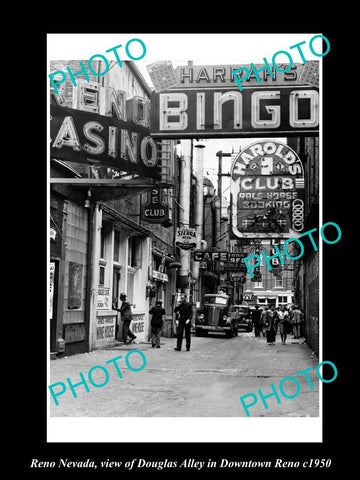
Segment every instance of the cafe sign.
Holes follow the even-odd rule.
[[[244,237],[249,238],[263,237],[272,238],[275,233],[287,237],[298,237],[304,229],[304,191],[305,185],[303,165],[297,153],[286,144],[273,140],[264,140],[252,144],[242,150],[234,160],[231,170],[231,224],[233,237],[238,238]]]

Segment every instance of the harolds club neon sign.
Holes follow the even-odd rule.
[[[289,146],[278,141],[263,140],[252,144],[242,150],[235,159],[231,171],[231,220],[232,232],[235,237],[250,237],[265,236],[273,237],[274,232],[297,238],[304,229],[304,171],[302,163],[298,155]]]

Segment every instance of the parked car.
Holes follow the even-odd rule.
[[[238,335],[238,328],[236,319],[230,315],[231,305],[231,298],[225,294],[205,294],[204,296],[202,308],[197,311],[195,322],[195,333],[197,336],[206,335],[210,332],[223,333],[229,338]]]
[[[238,305],[233,305],[231,309],[231,316],[236,319],[237,324],[238,328],[245,328],[247,332],[251,332],[253,328],[253,324],[251,316],[251,312],[250,307],[246,304],[240,304]]]

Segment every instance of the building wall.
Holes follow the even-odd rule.
[[[122,324],[118,313],[113,308],[114,286],[114,270],[120,273],[118,296],[121,291],[126,291],[133,306],[133,317],[132,328],[139,341],[147,340],[150,326],[148,310],[154,299],[148,295],[149,286],[156,285],[158,298],[162,298],[167,311],[171,314],[173,288],[176,281],[176,271],[166,271],[166,266],[169,262],[169,256],[165,265],[164,275],[152,275],[158,262],[155,252],[165,251],[168,256],[173,254],[174,229],[158,225],[151,225],[141,221],[140,210],[147,194],[133,195],[129,188],[129,194],[122,198],[106,203],[112,208],[124,215],[131,221],[152,231],[153,235],[140,233],[138,228],[133,229],[103,215],[100,204],[94,205],[94,212],[91,221],[92,243],[88,246],[88,210],[68,200],[69,210],[67,215],[68,227],[66,234],[67,247],[64,266],[63,329],[67,353],[76,353],[86,347],[90,350],[114,343],[117,327],[121,330]],[[64,82],[59,89],[68,107],[98,112],[103,108],[104,91],[120,90],[125,92],[127,101],[136,96],[149,101],[150,91],[135,66],[131,67],[129,62],[123,62],[122,68],[117,64],[112,64],[108,73],[102,77],[90,75],[90,81],[98,85],[93,86],[86,105],[79,100],[78,90],[74,89],[71,81]],[[129,246],[133,237],[139,240],[140,263],[134,266],[129,264]],[[78,60],[52,62],[52,70],[65,70],[68,65],[74,73],[78,72],[81,68]],[[93,175],[88,166],[72,162],[72,166],[83,176]],[[114,260],[115,232],[120,232],[119,255],[118,260]],[[87,265],[88,248],[91,248],[91,265]],[[85,75],[76,75],[78,85],[85,79]],[[88,285],[87,270],[88,266],[91,272],[91,285]],[[128,101],[127,110],[131,113],[133,104]],[[104,66],[99,63],[99,71],[104,71]],[[101,252],[102,243],[106,250]],[[84,86],[92,86],[86,81]],[[97,66],[93,61],[93,69]]]
[[[104,77],[104,86],[124,91],[127,99],[131,98],[135,96],[140,96],[144,98],[148,98],[148,94],[147,91],[138,79],[135,77],[133,72],[129,66],[129,62],[122,62],[122,67],[116,65],[112,68],[109,71]]]
[[[319,310],[320,269],[319,260],[319,252],[315,252],[310,240],[303,236],[302,241],[304,245],[304,254],[299,263],[294,280],[295,302],[300,305],[304,313],[305,323],[304,321],[303,334],[307,343],[318,356],[320,339],[319,334],[320,319]],[[319,185],[320,181],[319,168],[319,137],[305,137],[303,138],[292,139],[294,149],[296,150],[304,164],[305,175],[306,201],[305,200],[304,233],[316,227],[317,231],[312,233],[315,243],[319,246]]]
[[[319,254],[313,251],[305,262],[305,269],[306,273],[305,280],[305,290],[308,301],[305,305],[305,330],[304,334],[308,344],[313,348],[317,356],[319,355]]]
[[[265,306],[274,301],[276,306],[280,305],[291,305],[293,302],[293,274],[294,262],[288,259],[285,260],[285,265],[281,267],[281,274],[277,277],[269,268],[262,254],[261,257],[261,262],[260,271],[262,278],[261,284],[252,281],[249,274],[246,277],[246,282],[243,290],[244,300],[253,305],[257,304]],[[261,245],[260,249],[266,251],[268,257],[271,257],[270,249],[271,247],[269,241],[264,240]],[[282,285],[276,280],[278,279],[282,279]],[[280,253],[282,249],[280,246]]]
[[[65,353],[69,354],[83,352],[87,350],[87,327],[85,315],[86,306],[87,268],[88,228],[88,211],[83,207],[67,199],[65,240],[64,288],[63,317],[63,337],[65,341]]]

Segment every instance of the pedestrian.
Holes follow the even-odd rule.
[[[279,308],[278,314],[278,318],[279,330],[281,338],[281,344],[284,345],[286,344],[286,340],[288,331],[288,317],[289,315],[287,310],[285,306],[283,306]]]
[[[176,320],[177,334],[177,345],[174,350],[181,351],[182,344],[184,331],[185,331],[186,347],[186,351],[190,351],[191,339],[191,321],[193,313],[192,304],[186,300],[186,295],[182,293],[180,299],[180,303],[174,310],[174,312],[179,314],[179,318]]]
[[[262,310],[260,308],[259,310],[259,305],[255,305],[255,309],[252,314],[252,318],[254,326],[255,337],[259,337],[260,335],[261,325],[260,321],[261,321]]]
[[[151,334],[152,348],[157,347],[155,348],[160,348],[160,334],[163,327],[163,317],[166,313],[164,308],[162,306],[162,300],[156,300],[155,305],[148,312],[152,315],[151,322]]]
[[[276,340],[277,322],[277,314],[275,311],[275,305],[271,304],[269,309],[267,310],[266,314],[266,318],[265,329],[267,341],[268,344],[272,345],[274,344]]]
[[[300,330],[301,324],[303,320],[303,314],[300,309],[298,305],[294,305],[293,307],[292,314],[292,321],[293,329],[294,339],[299,339],[300,337]]]
[[[265,306],[265,309],[261,312],[260,323],[260,328],[262,332],[264,338],[266,336],[265,331],[266,318],[269,307],[267,306]]]
[[[124,292],[120,294],[120,299],[123,303],[118,311],[121,313],[121,319],[123,322],[123,341],[127,344],[129,344],[137,338],[130,328],[130,326],[132,319],[132,313],[131,304],[127,300],[127,294]],[[131,338],[128,342],[128,335]]]

